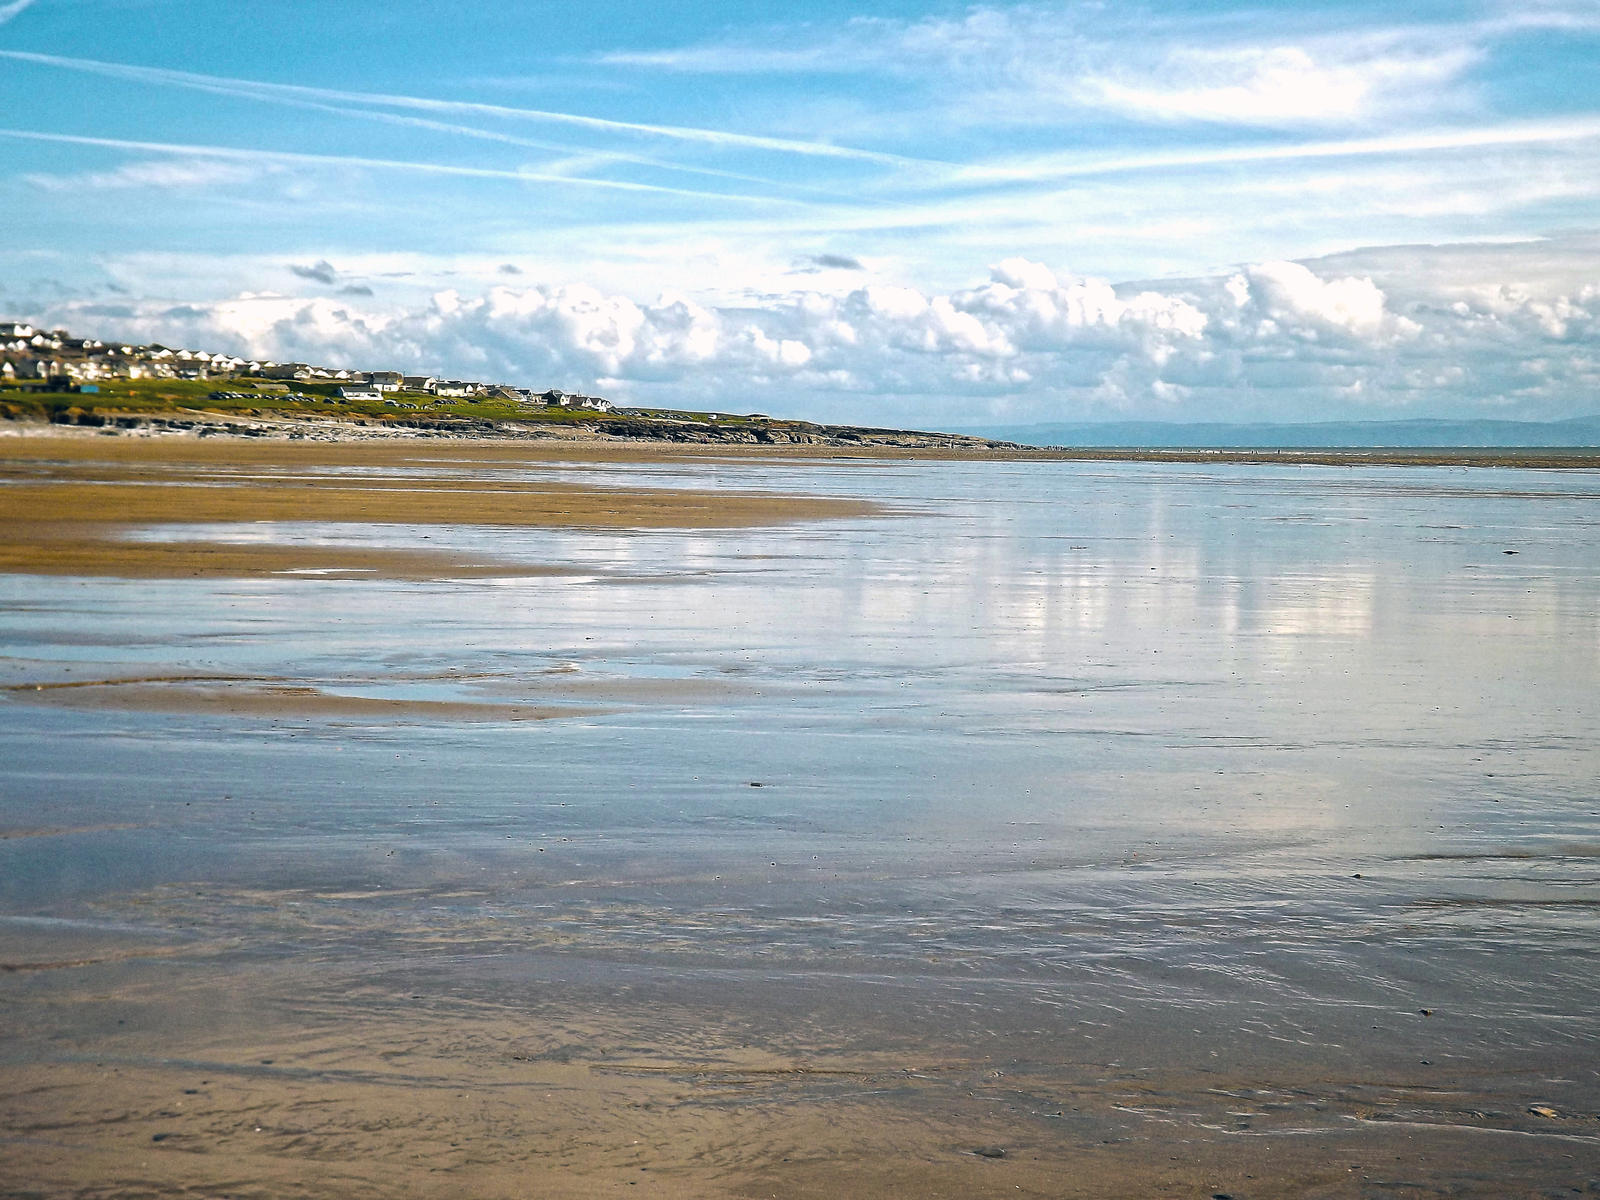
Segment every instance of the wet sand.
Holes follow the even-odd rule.
[[[189,682],[174,678],[159,681],[123,680],[84,683],[14,684],[5,689],[13,701],[98,710],[212,714],[230,717],[300,717],[332,719],[447,721],[505,721],[538,720],[603,713],[604,708],[525,703],[514,704],[458,701],[412,700],[342,695],[310,684],[239,679]]]
[[[556,959],[517,959],[459,928],[399,930],[412,955],[371,956],[390,928],[338,934],[355,959],[315,950],[334,934],[316,919],[378,903],[374,897],[286,894],[223,898],[272,906],[284,922],[305,911],[294,962],[263,965],[226,937],[92,953],[67,961],[20,961],[9,947],[8,1048],[0,1069],[0,1185],[7,1195],[570,1197],[630,1196],[898,1200],[926,1197],[1381,1197],[1592,1195],[1596,1115],[1502,1087],[1497,1108],[1428,1069],[1327,1072],[1325,1064],[1169,1066],[1064,1055],[1018,1068],[1000,1045],[990,1053],[859,1010],[812,1002],[803,1011],[759,984],[729,982],[720,998],[623,974],[591,978]],[[539,986],[510,1007],[474,993],[512,961]]]
[[[396,549],[318,547],[266,542],[235,544],[213,541],[129,542],[118,535],[135,527],[273,522],[357,523],[415,527],[458,525],[645,529],[750,527],[869,514],[875,507],[857,502],[795,495],[604,487],[549,481],[531,483],[461,475],[550,461],[638,462],[660,457],[658,449],[576,446],[564,443],[356,442],[336,444],[262,443],[243,439],[41,436],[0,438],[0,572],[145,578],[235,577],[296,571],[379,575],[400,580],[537,574],[564,569],[546,564],[465,558],[414,544]]]
[[[1448,480],[1291,483],[1117,474],[1086,490],[1051,475],[890,477],[850,492],[868,461],[798,452],[781,473],[723,449],[417,442],[344,445],[73,437],[0,441],[9,657],[0,666],[0,1196],[881,1198],[964,1197],[1545,1197],[1600,1194],[1600,1086],[1594,994],[1593,565],[1571,533],[1588,527],[1588,499],[1511,476],[1477,499]],[[688,465],[673,487],[515,475],[529,464]],[[284,544],[283,528],[354,520],[386,529],[387,545]],[[265,541],[219,543],[262,520]]]
[[[127,1193],[154,1195],[449,1197],[602,1196],[859,1198],[980,1197],[1422,1196],[1442,1174],[1455,1180],[1451,1194],[1496,1195],[1494,1180],[1516,1175],[1533,1185],[1520,1195],[1574,1194],[1547,1160],[1562,1144],[1530,1133],[1432,1125],[1425,1140],[1402,1117],[1427,1090],[1384,1085],[1349,1105],[1350,1132],[1332,1145],[1299,1137],[1291,1126],[1273,1147],[1177,1146],[1151,1134],[1064,1144],[1058,1131],[993,1117],[996,1098],[972,1063],[948,1063],[925,1070],[850,1060],[779,1064],[752,1052],[674,1064],[529,1062],[514,1028],[478,1028],[454,1020],[405,1023],[394,1040],[349,1045],[302,1037],[250,1047],[273,1065],[234,1064],[199,1054],[185,1063],[152,1067],[119,1059],[12,1075],[0,1116],[33,1146],[25,1162],[34,1194],[93,1195],[111,1179]],[[1086,1079],[1056,1095],[1079,1111],[1151,1100],[1140,1082]],[[914,1091],[941,1115],[930,1121],[871,1099],[871,1093]],[[471,1037],[477,1051],[442,1063],[430,1046]]]
[[[567,678],[559,671],[530,676],[474,678],[453,674],[404,680],[347,674],[331,679],[232,676],[220,677],[173,675],[96,679],[66,679],[58,669],[48,677],[0,684],[0,696],[12,703],[92,711],[214,715],[223,717],[280,718],[391,722],[520,721],[604,715],[617,704],[735,703],[750,690],[728,681],[649,679],[599,681]],[[460,699],[419,698],[406,693],[442,687],[460,693]],[[15,676],[20,668],[13,664],[0,669],[0,676]]]

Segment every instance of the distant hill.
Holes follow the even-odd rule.
[[[1177,423],[1145,421],[1064,423],[966,428],[961,433],[1027,444],[1097,448],[1478,448],[1521,447],[1558,448],[1600,448],[1600,414],[1552,422],[1475,419],[1422,419],[1387,421],[1349,421],[1306,423]]]

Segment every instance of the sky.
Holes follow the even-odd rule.
[[[329,365],[413,371],[602,394],[617,401],[915,427],[1095,420],[1554,419],[1600,412],[1600,0],[1390,5],[1359,3],[771,3],[764,0],[419,3],[414,0],[0,0],[0,315],[94,335]]]

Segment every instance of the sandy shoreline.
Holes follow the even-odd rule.
[[[851,625],[813,601],[861,540],[811,538],[815,530],[943,532],[851,499],[575,483],[584,465],[981,457],[880,450],[429,440],[277,443],[260,439],[76,435],[0,438],[0,567],[22,600],[0,685],[9,731],[7,831],[0,831],[0,1197],[233,1197],[233,1200],[659,1196],[690,1200],[1482,1197],[1600,1193],[1584,988],[1505,1009],[1526,1029],[1565,1002],[1576,1018],[1531,1050],[1498,1038],[1499,996],[1437,969],[1475,963],[1499,982],[1552,979],[1533,925],[1506,926],[1528,958],[1496,964],[1457,951],[1445,931],[1454,897],[1400,862],[1292,860],[1289,884],[1252,883],[1249,852],[1206,866],[1218,825],[1242,820],[1249,805],[1196,808],[1250,787],[1285,802],[1328,785],[1293,727],[1253,747],[1254,728],[1201,721],[1103,647],[1140,610],[1114,606],[1052,671],[1026,680],[1016,649],[983,656],[968,639],[973,609],[914,600],[965,570],[985,577],[1003,558],[920,567],[901,542],[877,546],[858,608],[899,627],[944,620],[960,636],[875,654],[884,625]],[[1015,841],[1113,771],[1118,805],[1168,784],[1184,797],[1173,830],[1140,832],[1100,859],[1069,830],[1042,866]],[[594,530],[668,543],[660,557],[605,567],[450,551],[405,538],[473,524]],[[392,522],[392,547],[126,540],[241,522]],[[680,545],[626,530],[682,530],[724,556],[696,565],[698,583],[675,580]],[[716,639],[640,633],[699,599]],[[1059,575],[1093,582],[1113,569],[1122,536],[1099,538],[1096,560],[1055,562]],[[771,634],[773,617],[844,632],[802,655]],[[970,795],[923,806],[965,755],[986,754]],[[978,854],[993,792],[1038,790]],[[1183,583],[1137,557],[1124,573],[1147,596]],[[1560,889],[1529,892],[1539,921],[1575,920]],[[986,637],[1001,637],[1024,606],[995,605]],[[793,524],[795,537],[763,547],[747,530]],[[1122,745],[1125,758],[1086,762],[1071,748]],[[561,465],[561,479],[518,482],[528,465]],[[522,576],[513,587],[411,585]],[[451,637],[428,639],[431,622],[467,613]],[[947,843],[958,868],[905,846]],[[1262,988],[1266,966],[1284,957],[1285,987]],[[1354,986],[1372,964],[1388,992]],[[1037,556],[1016,595],[1034,597]]]
[[[267,443],[253,440],[70,436],[0,439],[0,573],[126,579],[251,578],[418,581],[505,578],[594,578],[595,567],[521,559],[503,554],[433,551],[418,530],[465,525],[615,529],[736,529],[874,515],[879,507],[856,501],[799,495],[513,481],[495,474],[542,463],[661,461],[661,456],[638,448],[534,443],[421,442]],[[684,702],[709,698],[705,682],[673,680],[596,681],[534,675],[487,681],[434,680],[461,693],[448,699],[418,698],[389,681],[354,678],[80,678],[14,668],[0,687],[0,702],[88,710],[210,715],[236,719],[392,722],[524,721],[599,715],[620,704]],[[391,547],[307,545],[294,539],[234,541],[240,527],[263,522],[393,525],[404,544]],[[184,527],[178,540],[134,540],[171,524]],[[736,698],[728,686],[715,686],[718,701]]]
[[[107,436],[87,431],[32,427],[0,439],[0,572],[138,578],[243,577],[299,573],[412,580],[562,574],[566,566],[438,551],[415,542],[405,547],[340,547],[218,539],[129,541],[127,531],[159,526],[288,522],[632,529],[726,529],[875,515],[882,510],[864,502],[815,496],[621,487],[547,481],[532,484],[493,478],[493,472],[543,463],[638,464],[706,461],[824,463],[846,461],[1123,461],[1302,465],[1485,466],[1576,469],[1600,469],[1600,455],[1517,452],[1003,450],[707,445],[629,441],[361,437],[311,442],[241,437]]]
[[[407,579],[558,574],[569,567],[438,552],[416,542],[402,548],[337,547],[223,540],[126,541],[126,531],[160,526],[281,522],[352,523],[422,527],[464,525],[630,529],[742,528],[874,514],[876,506],[847,500],[792,495],[600,486],[550,481],[527,483],[459,474],[558,461],[621,462],[659,460],[657,453],[626,447],[533,443],[422,442],[268,443],[249,440],[69,436],[0,439],[0,572],[157,578],[277,575],[296,571]]]

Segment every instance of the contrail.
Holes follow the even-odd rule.
[[[197,77],[179,85],[210,93],[323,112],[347,117],[414,128],[531,149],[540,149],[571,156],[599,155],[608,160],[685,174],[808,192],[839,199],[838,193],[817,187],[787,183],[738,172],[684,164],[650,156],[610,150],[598,151],[592,146],[522,137],[504,132],[390,112],[348,107],[307,98],[264,93],[263,85],[247,82],[234,83],[219,77]],[[143,82],[162,82],[146,74],[157,69],[100,64],[117,70],[102,72]],[[0,56],[61,67],[72,60],[14,51],[0,51]],[[89,70],[88,64],[78,64],[82,69]]]
[[[0,57],[152,84],[212,90],[226,88],[265,99],[284,96],[295,96],[330,102],[564,124],[603,132],[636,134],[701,144],[868,162],[893,166],[944,167],[948,164],[827,143],[745,134],[706,128],[622,121],[563,112],[380,93],[355,92],[206,75],[196,73],[18,51],[0,51]]]
[[[1053,180],[1144,171],[1327,158],[1382,156],[1508,146],[1549,144],[1600,138],[1600,116],[1545,121],[1518,122],[1472,128],[1423,131],[1365,138],[1317,141],[1275,146],[1241,146],[1212,150],[1166,152],[1101,159],[1057,155],[970,166],[953,171],[949,183],[1041,183]]]
[[[457,136],[527,149],[545,150],[569,156],[586,157],[702,177],[808,193],[838,200],[845,199],[839,192],[818,186],[779,181],[735,171],[689,165],[662,158],[571,143],[524,137],[500,131],[436,120],[428,117],[371,109],[355,108],[304,98],[264,95],[247,86],[238,87],[219,84],[212,86],[197,83],[190,86],[199,90],[358,119]]]
[[[12,0],[12,2],[0,5],[0,25],[7,23],[32,6],[37,0]]]
[[[712,192],[650,184],[519,170],[473,167],[413,161],[215,146],[200,144],[181,144],[55,133],[41,131],[0,128],[0,137],[43,142],[196,157],[204,157],[243,161],[271,161],[303,165],[345,166],[433,175],[535,182],[746,203],[809,206],[809,202],[774,197]]]

